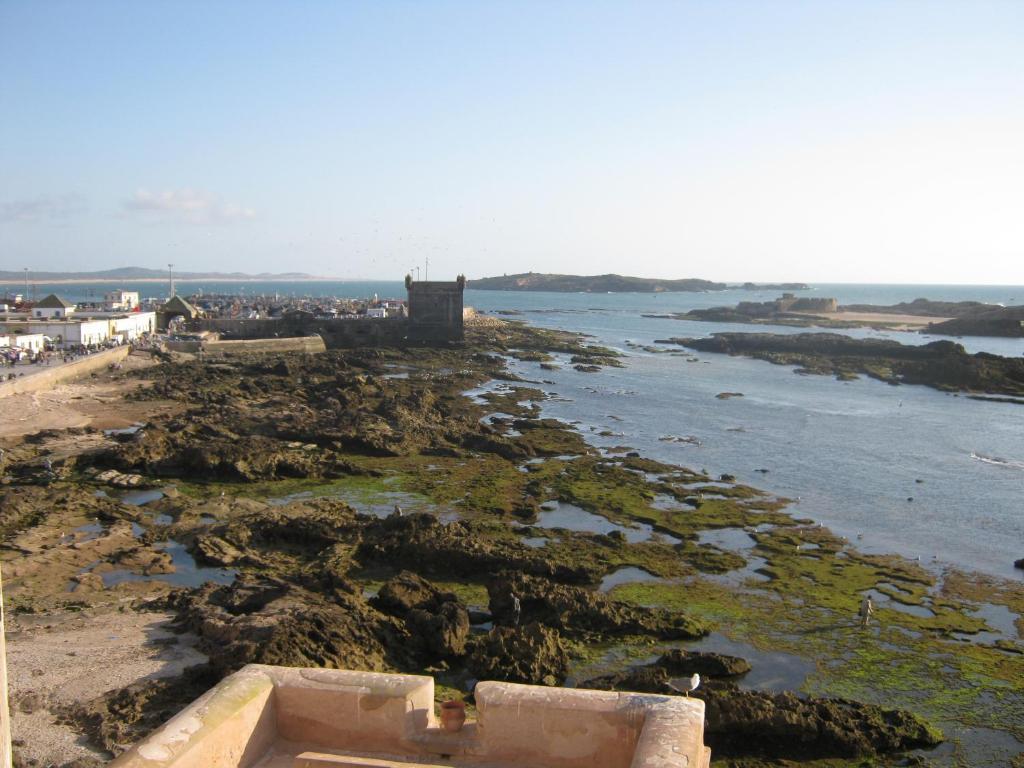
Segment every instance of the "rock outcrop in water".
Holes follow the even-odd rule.
[[[640,634],[667,639],[693,639],[708,633],[707,626],[694,618],[672,613],[662,609],[646,609],[628,605],[611,600],[599,592],[520,574],[503,574],[488,583],[490,612],[498,623],[511,624],[514,620],[512,594],[520,600],[522,622],[537,622],[558,629],[563,635],[608,637],[620,635]]]
[[[666,341],[701,351],[748,356],[781,365],[796,365],[799,373],[834,375],[842,379],[864,374],[891,384],[920,384],[951,392],[963,392],[1024,398],[1024,358],[1008,358],[986,353],[968,354],[962,345],[949,341],[938,341],[919,346],[906,345],[888,339],[857,339],[839,334],[824,333],[792,334],[717,333],[708,338],[674,338]]]
[[[986,306],[983,310],[943,322],[930,324],[926,329],[926,333],[960,336],[992,336],[1017,338],[1024,337],[1024,307],[996,307]]]
[[[461,656],[465,653],[470,627],[468,611],[454,593],[442,591],[414,573],[403,571],[385,583],[372,603],[379,610],[402,619],[414,643],[422,647],[427,658],[444,658]]]
[[[368,563],[413,563],[425,573],[464,576],[508,570],[515,570],[568,582],[591,583],[600,578],[600,574],[583,563],[576,567],[553,562],[533,549],[518,543],[494,541],[476,534],[471,523],[457,521],[446,525],[431,514],[421,513],[399,517],[395,516],[370,522],[365,528],[356,554],[359,559]]]
[[[552,686],[561,684],[566,678],[569,668],[569,656],[567,648],[558,632],[539,623],[531,623],[524,626],[510,627],[494,627],[478,644],[468,661],[468,668],[477,679],[503,681]]]
[[[762,691],[741,690],[734,684],[720,678],[750,666],[740,658],[681,652],[664,656],[658,662],[586,681],[582,685],[590,688],[629,690],[672,695],[677,692],[668,684],[673,677],[688,676],[698,670],[702,676],[701,686],[689,695],[706,701],[705,741],[719,758],[764,758],[783,754],[792,759],[857,758],[936,746],[942,738],[922,720],[910,713],[842,699],[804,698],[790,692],[774,693]]]
[[[178,593],[171,603],[178,611],[180,624],[197,634],[214,667],[226,674],[250,663],[385,671],[412,660],[410,655],[401,653],[408,635],[400,623],[372,609],[360,597],[336,593],[330,598],[280,579],[238,580],[230,585],[207,584],[195,591]]]
[[[693,292],[726,290],[727,284],[698,279],[674,279],[666,280],[632,277],[613,274],[586,276],[530,273],[484,278],[469,281],[466,287],[479,290],[575,292],[607,293],[612,292]]]

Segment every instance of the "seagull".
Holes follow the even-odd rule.
[[[674,690],[681,693],[688,697],[689,693],[699,687],[701,679],[699,673],[695,673],[689,678],[673,678],[668,681],[668,685]]]

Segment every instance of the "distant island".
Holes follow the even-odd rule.
[[[811,286],[805,283],[799,282],[769,283],[764,284],[758,283],[746,282],[739,286],[742,290],[748,290],[752,291],[757,290],[790,291],[801,291],[810,290]]]
[[[144,282],[163,281],[168,280],[168,271],[155,269],[136,267],[125,267],[108,270],[87,272],[55,272],[29,271],[27,277],[31,282],[40,283],[134,281]],[[249,274],[238,272],[174,272],[174,280],[267,281],[273,280],[308,281],[326,279],[303,273],[267,273]],[[23,284],[26,279],[26,271],[0,270],[0,283],[8,283]]]
[[[531,272],[518,274],[484,278],[468,281],[467,287],[480,290],[572,292],[606,293],[611,292],[639,292],[643,293],[720,291],[728,288],[727,284],[698,279],[684,279],[668,280],[634,277],[611,274],[587,276],[535,273]]]
[[[843,329],[866,327],[880,329],[914,331],[929,334],[956,336],[983,336],[1024,337],[1024,307],[1006,307],[973,301],[947,302],[921,298],[892,305],[853,304],[840,306],[835,298],[819,297],[797,297],[790,292],[772,301],[758,302],[743,301],[732,307],[714,307],[686,312],[644,316],[706,322],[778,325]]]

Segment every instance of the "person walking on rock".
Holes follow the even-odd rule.
[[[519,599],[514,593],[510,593],[510,596],[512,604],[512,625],[516,627],[519,625],[521,616],[521,604]]]
[[[861,621],[861,627],[865,628],[869,626],[871,618],[874,612],[874,607],[870,596],[865,596],[861,603],[859,614]]]

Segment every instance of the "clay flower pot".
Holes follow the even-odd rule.
[[[462,728],[466,718],[465,703],[461,701],[451,700],[441,702],[440,709],[441,728],[449,732],[457,732]]]

